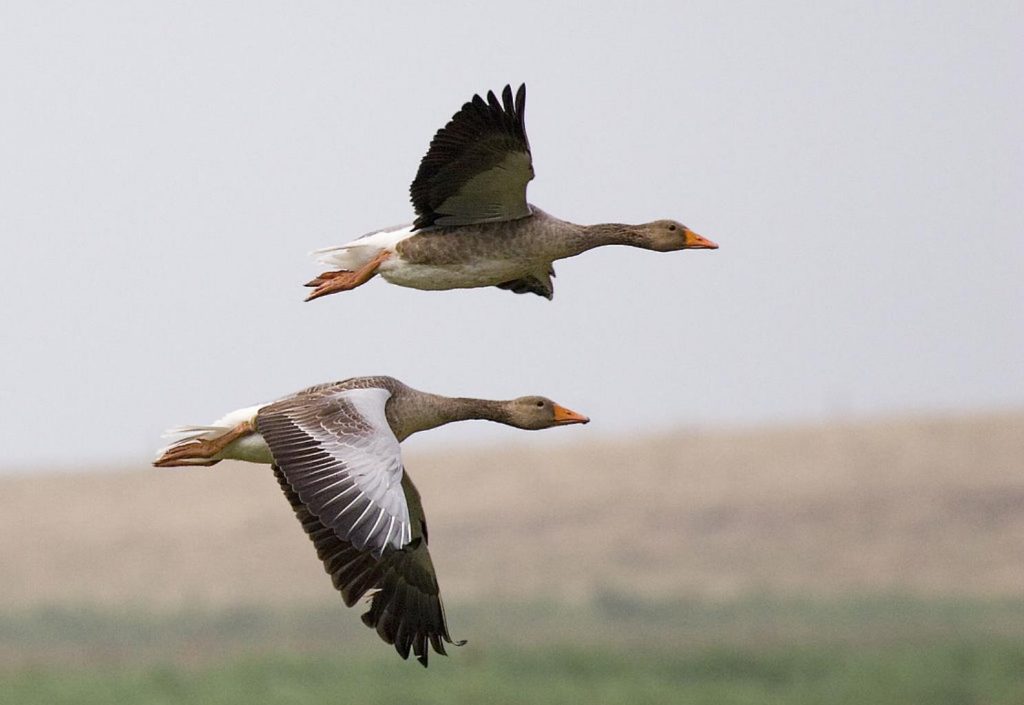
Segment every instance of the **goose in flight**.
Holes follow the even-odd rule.
[[[168,432],[180,438],[162,451],[153,464],[158,467],[210,466],[225,458],[270,464],[284,493],[346,605],[351,607],[366,594],[373,595],[362,621],[407,659],[410,652],[426,667],[429,649],[445,655],[444,643],[454,644],[450,635],[429,550],[427,526],[419,494],[404,468],[399,443],[415,433],[460,420],[485,419],[528,430],[588,422],[588,418],[537,395],[502,401],[447,397],[418,391],[389,376],[361,377],[311,387],[272,403],[236,410],[209,426],[188,426]]]
[[[689,249],[717,249],[717,245],[676,221],[664,219],[638,225],[618,224],[578,225],[552,216],[526,201],[527,184],[535,175],[525,127],[525,85],[521,85],[513,98],[511,86],[505,86],[500,100],[490,91],[486,100],[475,94],[433,138],[409,190],[416,215],[413,224],[372,232],[344,245],[322,249],[313,253],[321,263],[333,267],[306,284],[313,289],[306,301],[360,286],[378,274],[392,284],[423,290],[437,290],[494,286],[518,293],[533,293],[549,299],[553,298],[553,263],[603,245],[625,245],[661,252]]]

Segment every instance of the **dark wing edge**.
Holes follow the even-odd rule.
[[[411,651],[425,668],[428,664],[428,643],[438,654],[447,655],[443,642],[460,646],[466,641],[453,641],[450,635],[434,569],[427,546],[425,524],[421,532],[414,532],[413,541],[400,550],[388,547],[380,559],[375,559],[371,553],[359,550],[339,537],[308,510],[289,483],[282,470],[275,464],[272,469],[296,516],[315,547],[319,557],[346,605],[350,608],[365,595],[372,594],[369,610],[360,617],[366,625],[374,629],[385,642],[392,645],[403,659],[407,659]],[[406,484],[407,473],[403,478],[403,488]]]
[[[532,293],[552,301],[554,292],[552,278],[556,277],[553,267],[550,267],[546,277],[530,275],[521,278],[500,283],[495,285],[497,288],[511,291],[516,294],[525,294]]]
[[[425,228],[433,225],[457,225],[515,219],[528,216],[531,212],[526,202],[526,185],[534,176],[531,153],[525,127],[526,86],[522,83],[513,98],[511,85],[505,85],[500,102],[493,91],[489,91],[485,100],[478,94],[465,104],[433,138],[410,187],[410,196],[417,215],[413,229]],[[457,205],[451,213],[437,210],[453,197],[458,199],[460,190],[476,177],[492,169],[501,173],[494,178],[506,189],[505,199],[497,198],[494,203],[488,203],[487,213],[461,212]],[[508,165],[507,160],[512,155],[520,155],[514,166]],[[488,193],[495,195],[492,182]]]

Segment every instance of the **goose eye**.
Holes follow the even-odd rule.
[[[537,407],[540,408],[544,407],[544,402],[542,401],[537,401],[536,404]]]
[[[673,224],[668,227],[668,228],[670,231],[674,231],[677,229],[675,225]]]

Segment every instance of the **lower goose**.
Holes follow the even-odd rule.
[[[540,396],[528,396],[506,401],[446,397],[418,391],[389,376],[356,378],[315,386],[269,404],[236,410],[211,425],[182,427],[168,432],[182,437],[159,453],[155,467],[209,466],[227,458],[270,464],[286,496],[347,606],[352,606],[368,592],[373,598],[362,620],[407,659],[411,651],[425,667],[428,661],[428,642],[436,653],[445,654],[444,642],[454,644],[450,636],[429,551],[427,527],[419,494],[404,468],[399,444],[412,434],[456,421],[481,418],[528,430],[588,422],[588,418]]]

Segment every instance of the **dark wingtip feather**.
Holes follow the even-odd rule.
[[[466,166],[457,162],[466,158],[474,146],[482,140],[505,139],[510,144],[509,149],[529,153],[529,144],[525,128],[525,82],[519,86],[514,98],[510,83],[501,90],[501,101],[493,90],[483,95],[476,94],[455,113],[445,126],[436,132],[420,164],[409,190],[411,200],[417,215],[412,228],[417,230],[435,225],[444,215],[433,211],[462,186],[466,177],[462,171],[449,172],[448,167],[457,163],[460,170]],[[526,182],[533,178],[532,164]],[[523,199],[525,204],[525,185]]]
[[[398,620],[398,625],[394,633],[394,645],[397,651],[404,660],[408,660],[414,635],[409,629],[408,620],[399,615]]]
[[[361,620],[364,624],[366,626],[370,628],[375,628],[376,619],[372,615],[372,611],[367,611],[360,616]]]
[[[357,551],[351,544],[341,540],[304,506],[279,467],[273,464],[272,469],[285,495],[310,539],[346,605],[350,607],[365,595],[370,596],[369,609],[359,617],[365,626],[373,629],[405,659],[413,652],[421,665],[428,666],[429,645],[445,656],[444,641],[451,642],[436,583],[432,587],[409,583],[410,578],[406,572],[413,551],[422,551],[432,581],[432,569],[423,539],[417,538],[401,551],[387,549],[379,562],[368,553]]]
[[[421,664],[425,667],[428,665],[428,659],[427,636],[425,632],[419,632],[414,636],[413,645],[413,653]]]

